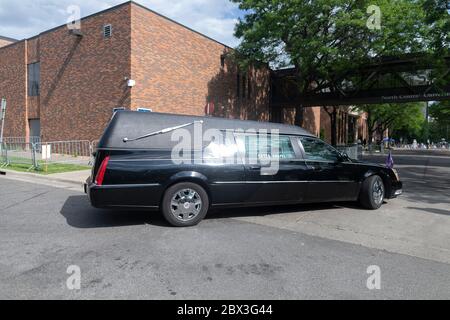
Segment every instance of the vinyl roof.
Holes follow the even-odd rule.
[[[124,111],[120,111],[115,114],[99,143],[98,148],[129,149],[145,149],[149,148],[168,149],[179,143],[171,141],[172,132],[167,133],[154,136],[135,141],[124,142],[124,138],[133,139],[147,134],[165,129],[193,123],[203,121],[201,128],[203,133],[210,129],[237,131],[256,131],[265,130],[269,133],[273,130],[278,130],[279,134],[290,135],[303,135],[312,136],[312,134],[302,128],[295,126],[274,123],[253,121],[232,120],[222,118],[179,115],[159,113],[151,113]],[[193,134],[194,125],[183,128]]]

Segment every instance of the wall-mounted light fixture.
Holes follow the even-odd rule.
[[[127,82],[127,86],[131,88],[135,86],[136,85],[136,81],[131,79],[128,79]]]

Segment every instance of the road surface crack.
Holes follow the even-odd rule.
[[[4,208],[2,208],[2,210],[6,210],[21,204],[34,199],[49,193],[51,191],[47,191],[40,193],[29,198],[23,200],[19,202],[13,204]]]

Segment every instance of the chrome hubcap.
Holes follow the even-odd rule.
[[[376,204],[379,205],[383,202],[384,198],[384,186],[381,180],[379,179],[378,179],[374,182],[373,189],[373,198]]]
[[[202,208],[202,201],[200,196],[195,190],[191,189],[183,189],[178,192],[172,197],[171,204],[171,213],[179,220],[184,221],[188,221],[194,219],[200,212]]]

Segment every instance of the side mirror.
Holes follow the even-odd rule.
[[[345,151],[340,151],[339,154],[338,162],[344,162],[349,160],[347,159],[350,159],[348,155]]]

